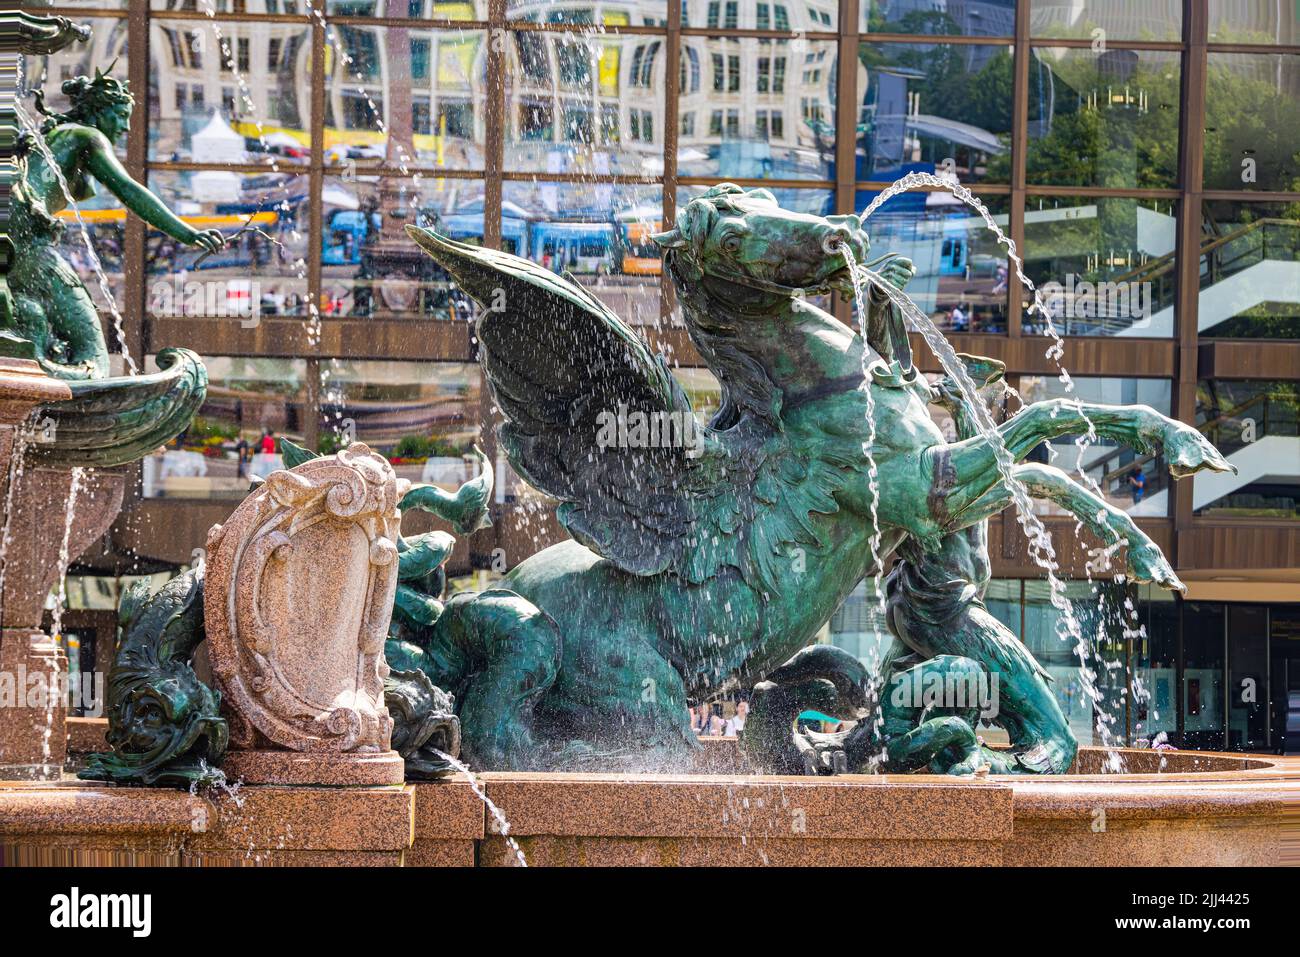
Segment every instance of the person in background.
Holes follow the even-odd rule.
[[[1144,472],[1140,469],[1135,469],[1129,476],[1128,480],[1132,490],[1133,500],[1135,504],[1140,503],[1143,499],[1145,493],[1146,479]]]
[[[729,719],[726,722],[723,733],[730,736],[738,735],[744,728],[749,708],[748,702],[743,699],[737,702],[735,714]]]
[[[263,454],[276,454],[276,443],[273,431],[269,428],[267,428],[259,442],[258,451]]]
[[[236,446],[237,462],[237,477],[246,479],[247,475],[248,462],[251,456],[251,446],[247,439],[241,434]]]

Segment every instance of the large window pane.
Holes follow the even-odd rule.
[[[1013,56],[1005,45],[980,45],[863,43],[860,47],[857,181],[890,181],[911,170],[942,171],[964,182],[1009,183],[1012,104]]]
[[[1057,332],[1063,335],[1169,337],[1174,331],[1175,260],[1176,218],[1172,201],[1105,197],[1029,197],[1025,200],[1025,274],[1038,286]],[[1046,334],[1048,324],[1037,314],[1025,316],[1025,332]]]
[[[534,172],[645,175],[663,174],[663,74],[667,57],[663,38],[641,35],[619,36],[521,31],[511,33],[506,55],[507,83],[505,163],[508,170]]]
[[[263,477],[284,466],[278,439],[285,437],[302,444],[307,404],[306,363],[299,359],[204,357],[209,379],[207,398],[186,431],[143,461],[143,492],[146,497],[243,499],[248,492],[252,475]],[[146,371],[157,371],[153,356],[149,356]]]
[[[624,186],[523,181],[504,183],[502,236],[518,253],[556,272],[568,272],[624,319],[632,324],[658,323],[660,314],[660,264],[658,248],[648,237],[660,228],[662,217],[662,189],[657,186]]]
[[[1168,514],[1168,476],[1162,457],[1141,452],[1102,437],[1090,442],[1081,451],[1077,436],[1063,436],[1043,445],[1030,459],[1051,462],[1068,472],[1076,473],[1081,465],[1091,481],[1098,484],[1109,502],[1135,515],[1164,516]],[[1066,392],[1065,386],[1057,376],[1020,376],[1020,393],[1026,403],[1061,397],[1111,405],[1146,405],[1168,416],[1171,410],[1171,381],[1166,379],[1123,378],[1075,376],[1073,392]],[[1041,514],[1064,514],[1057,505],[1036,500],[1036,510]]]
[[[1300,135],[1300,55],[1246,53],[1208,53],[1204,159],[1204,184],[1207,189],[1249,189],[1285,191],[1300,190],[1300,165],[1297,161],[1296,142]]]
[[[1031,3],[1030,30],[1032,37],[1050,37],[1087,38],[1095,41],[1122,40],[1177,41],[1181,39],[1183,0],[1033,0],[1027,0]]]
[[[442,20],[487,20],[487,0],[326,0],[326,11],[330,16],[381,17],[390,19],[415,18]],[[277,0],[263,0],[273,6]],[[293,6],[296,0],[288,0],[288,6]]]
[[[1197,401],[1197,425],[1238,470],[1237,474],[1219,473],[1198,475],[1193,481],[1193,502],[1197,514],[1283,519],[1300,519],[1300,381],[1236,380],[1215,379],[1198,382]]]
[[[906,292],[944,331],[1005,333],[1009,274],[1005,251],[979,214],[944,192],[913,192],[893,198],[874,212],[866,224],[875,257],[891,251],[911,258],[917,271],[906,287]],[[1001,228],[1008,229],[1009,197],[990,195],[981,198]],[[857,207],[859,214],[877,194],[859,190]]]
[[[919,3],[914,0],[861,0],[861,32],[865,34],[911,34],[1012,37],[1015,32],[1015,14],[1016,0],[985,0],[969,3]]]
[[[1268,738],[1269,636],[1268,606],[1232,603],[1228,607],[1228,677],[1227,746],[1229,750],[1261,750],[1268,747]]]
[[[461,170],[483,168],[486,42],[484,31],[345,24],[332,26],[327,34],[324,145],[326,163],[353,171],[378,164],[397,170],[414,165]]]
[[[1138,587],[1141,594],[1139,635],[1133,636],[1134,660],[1134,674],[1132,680],[1130,727],[1131,742],[1138,747],[1175,743],[1177,732],[1178,605],[1172,594],[1153,584]]]
[[[635,3],[628,3],[623,0],[608,0],[599,4],[571,5],[560,5],[551,0],[507,0],[507,18],[542,23],[556,23],[589,25],[666,27],[667,0],[639,0]],[[706,0],[690,0],[690,7],[684,4],[683,25],[702,25]],[[698,10],[698,15],[692,19],[692,8]],[[736,10],[736,3],[726,4]],[[713,4],[721,8],[724,4]]]
[[[1300,30],[1297,26],[1300,10],[1294,4],[1275,0],[1208,0],[1209,42],[1247,44],[1296,45],[1300,40]]]
[[[459,240],[480,244],[483,237],[484,184],[478,180],[429,176],[380,178],[361,175],[356,177],[327,177],[322,195],[321,308],[324,318],[427,319],[468,318],[472,302],[451,284],[446,272],[410,241],[403,228],[408,224],[430,227]]]
[[[1198,329],[1200,336],[1215,338],[1300,339],[1300,204],[1252,203],[1229,201],[1204,202],[1202,216]]]
[[[1222,750],[1224,741],[1225,605],[1203,602],[1184,602],[1182,608],[1183,647],[1184,663],[1182,697],[1184,732],[1181,746],[1188,748]]]
[[[149,152],[150,160],[213,163],[305,164],[310,158],[310,29],[306,24],[288,23],[152,19],[150,23]]]
[[[197,230],[219,229],[227,239],[226,248],[214,254],[181,244],[151,228],[146,237],[147,302],[150,313],[159,316],[197,315],[234,316],[245,322],[276,315],[307,315],[307,288],[308,176],[279,173],[242,174],[218,171],[153,171],[149,177],[150,188],[180,217]]]
[[[1027,183],[1045,185],[1075,185],[1117,188],[1172,188],[1176,183],[1179,136],[1180,54],[1176,52],[1035,47],[1029,69]]]
[[[1127,715],[1124,604],[1130,593],[1126,587],[1112,582],[1064,582],[1064,597],[1081,634],[1070,635],[1063,611],[1053,606],[1050,587],[1046,581],[1028,580],[1024,581],[1024,645],[1054,679],[1051,687],[1073,732],[1082,745],[1125,744]],[[1078,648],[1085,648],[1090,679],[1081,672]],[[1090,682],[1100,697],[1094,702],[1087,690]]]
[[[832,175],[835,145],[835,105],[836,43],[795,39],[691,37],[682,42],[679,110],[678,172],[682,177],[800,179],[829,179]]]
[[[321,362],[320,452],[329,453],[352,442],[362,442],[389,459],[400,478],[438,485],[451,490],[478,474],[478,460],[472,449],[480,440],[482,376],[477,364],[444,362],[363,361],[336,359]]]
[[[320,0],[149,0],[150,7],[156,14],[172,11],[211,13],[219,15],[236,14],[292,14],[307,16],[312,5],[319,6]],[[144,2],[144,0],[129,0],[122,5],[135,2]],[[333,0],[327,0],[332,6]]]

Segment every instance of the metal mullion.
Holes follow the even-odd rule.
[[[1274,192],[1252,191],[1216,190],[1201,190],[1201,199],[1211,201],[1225,201],[1251,203],[1291,203],[1300,202],[1300,192]]]
[[[1174,418],[1189,424],[1195,424],[1198,348],[1199,275],[1207,53],[1208,11],[1202,0],[1184,0],[1184,40],[1186,45],[1180,91],[1179,183],[1182,191],[1177,226],[1175,259],[1178,279],[1175,295],[1175,334],[1178,345],[1175,359]],[[1193,478],[1187,482],[1172,484],[1169,490],[1172,504],[1175,568],[1183,568],[1190,560],[1190,536],[1184,535],[1193,523]]]
[[[153,171],[198,172],[208,171],[229,172],[253,175],[277,172],[271,164],[233,164],[169,161],[147,161],[147,168]],[[307,164],[297,163],[278,163],[280,173],[290,173],[294,170],[309,172],[312,164],[310,160]]]
[[[789,189],[812,189],[835,190],[837,183],[831,180],[767,179],[761,178],[728,177],[726,181],[746,188],[758,187]],[[697,186],[713,186],[719,181],[717,176],[686,176],[677,178],[678,185]]]
[[[1012,164],[1008,226],[1011,239],[1022,258],[1025,254],[1025,221],[1028,137],[1028,84],[1029,68],[1032,57],[1030,42],[1030,13],[1028,0],[1022,0],[1016,5],[1015,22],[1015,40],[1013,46],[1013,100],[1011,148]],[[1008,269],[1006,334],[1009,339],[1019,339],[1022,334],[1022,318],[1024,290],[1011,274],[1011,262],[1007,262]]]
[[[404,29],[447,30],[486,29],[491,21],[471,20],[421,19],[381,17],[347,16],[335,15],[326,17],[327,23],[331,25],[361,27],[390,27]]]
[[[1300,46],[1272,44],[1264,45],[1221,43],[1206,43],[1207,53],[1250,54],[1254,53],[1265,54],[1300,55]]]
[[[506,181],[517,181],[559,183],[574,183],[596,185],[659,185],[663,182],[662,177],[611,174],[559,173],[520,171],[507,171],[502,173],[502,179]]]
[[[724,29],[723,28],[682,28],[681,36],[689,36],[722,39],[746,39],[751,38],[778,41],[802,40],[832,42],[840,39],[842,34],[826,31],[776,31],[753,29]]]
[[[664,88],[664,138],[662,163],[661,196],[662,224],[665,229],[676,220],[676,194],[679,181],[677,161],[680,131],[680,97],[681,47],[683,40],[683,30],[681,20],[681,0],[666,0],[668,8]],[[675,306],[675,290],[667,270],[660,268],[661,321],[668,322]]]
[[[217,13],[214,18],[201,11],[191,10],[150,11],[150,19],[157,21],[195,21],[208,23],[214,22],[218,25],[229,23],[280,23],[297,24],[305,26],[315,20],[310,14],[253,14]],[[81,16],[88,15],[87,11],[82,10]],[[335,22],[333,17],[328,19],[330,23]]]
[[[310,115],[311,145],[309,168],[309,197],[319,197],[323,194],[324,172],[324,132],[326,83],[325,64],[326,33],[324,24],[314,20],[311,27],[311,92]],[[323,214],[322,204],[318,200],[309,205],[309,251],[307,262],[308,321],[311,322],[311,310],[320,308],[322,284]],[[313,430],[319,419],[319,408],[312,408],[310,418]],[[320,336],[314,344],[316,355],[320,353]],[[317,314],[315,322],[324,322]]]
[[[74,20],[92,18],[130,19],[135,16],[148,13],[147,7],[139,9],[112,9],[98,10],[79,7],[53,6],[42,6],[26,11],[45,16],[63,16]]]
[[[668,33],[668,28],[659,26],[586,24],[568,23],[540,23],[533,21],[513,21],[508,23],[507,29],[516,32],[548,32],[601,37],[615,35],[665,37]]]
[[[896,43],[918,45],[984,45],[1007,46],[1016,41],[1014,36],[943,35],[925,34],[878,34],[860,34],[860,40],[876,44]]]
[[[125,341],[119,343],[119,348],[137,358],[142,370],[144,365],[145,335],[144,325],[147,277],[146,246],[147,224],[137,216],[127,216],[124,234],[123,263],[123,328]],[[149,12],[147,6],[132,9],[127,23],[128,83],[135,94],[147,101],[149,70]],[[136,121],[128,129],[126,168],[132,179],[148,184],[148,123]]]
[[[841,214],[855,213],[856,185],[856,135],[859,95],[857,87],[859,0],[838,0],[839,30],[837,41],[837,72],[835,114],[836,141],[835,146],[835,212]],[[838,319],[851,327],[853,323],[853,303],[841,295],[836,295],[834,301],[834,313]]]
[[[146,223],[137,216],[127,216],[123,239],[123,340],[118,346],[137,359],[140,369],[144,372],[146,343],[145,326],[147,275]],[[149,40],[149,12],[147,7],[131,9],[127,23],[128,81],[130,88],[147,101],[148,90]],[[128,128],[126,168],[130,176],[138,182],[148,184],[148,122],[136,122]],[[123,468],[129,477],[124,494],[123,511],[128,510],[143,497],[143,460]]]
[[[1122,50],[1180,52],[1184,49],[1183,41],[1164,41],[1118,40],[1107,37],[1105,44],[1106,49],[1118,49]],[[1057,48],[1092,49],[1097,42],[1091,38],[1048,39],[1036,37],[1028,40],[1032,47]]]
[[[1012,187],[1006,184],[961,184],[977,195],[1011,195]],[[854,184],[857,191],[882,191],[893,183],[886,181],[858,181]],[[916,192],[946,192],[936,187],[917,186],[911,191]]]
[[[504,143],[506,118],[505,87],[507,29],[506,24],[506,0],[488,0],[489,23],[486,62],[486,84],[484,105],[485,145],[483,246],[498,250],[501,245],[501,215],[503,196]]]

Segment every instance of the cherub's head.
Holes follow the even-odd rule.
[[[67,112],[61,114],[47,113],[41,100],[37,100],[38,109],[56,123],[75,123],[99,129],[111,142],[116,142],[128,129],[134,103],[134,99],[126,83],[97,70],[94,78],[79,75],[62,83],[62,91],[69,98],[70,106]]]
[[[674,228],[653,237],[668,253],[670,260],[686,279],[696,279],[705,274],[725,279],[754,280],[769,287],[813,291],[835,289],[852,294],[852,284],[845,251],[859,264],[865,260],[870,244],[857,215],[820,216],[781,209],[771,191],[762,188],[747,190],[730,183],[716,185],[681,209]]]

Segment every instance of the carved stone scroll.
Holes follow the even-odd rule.
[[[407,483],[398,479],[386,459],[359,443],[335,455],[311,460],[290,471],[278,471],[244,501],[224,526],[214,526],[209,534],[204,614],[214,673],[231,730],[231,746],[224,765],[227,775],[253,783],[394,784],[403,780],[403,761],[389,746],[393,724],[384,703],[384,649],[397,577],[398,505]]]

